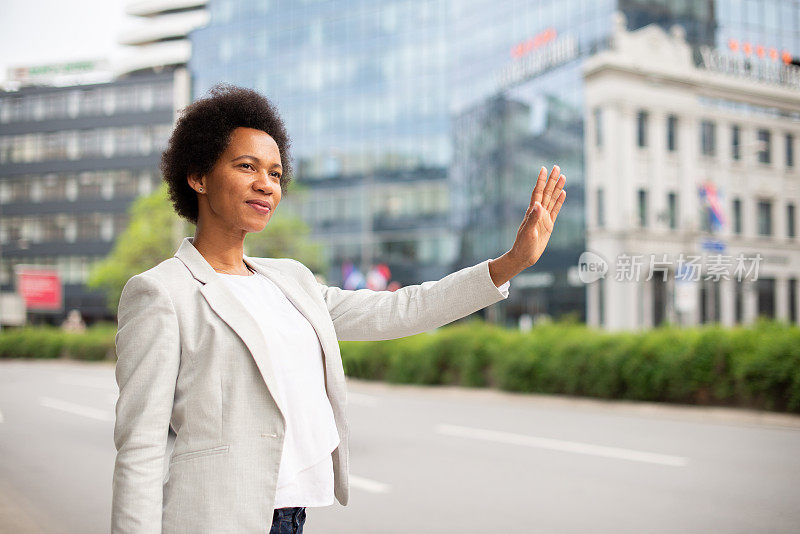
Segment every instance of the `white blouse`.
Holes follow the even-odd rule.
[[[334,474],[331,454],[340,441],[331,406],[325,390],[324,369],[321,347],[315,331],[306,318],[271,280],[259,273],[248,276],[217,273],[251,314],[259,325],[274,357],[271,362],[279,385],[276,393],[282,406],[288,410],[285,440],[280,464],[274,508],[293,507],[320,507],[334,504]],[[502,291],[511,285],[507,282],[499,287]]]
[[[271,362],[278,385],[278,401],[286,410],[286,431],[278,477],[276,498],[274,508],[328,506],[334,504],[334,474],[331,454],[340,441],[329,399],[326,394],[322,351],[316,332],[305,317],[273,282],[259,273],[248,276],[218,273],[259,324],[273,357]]]

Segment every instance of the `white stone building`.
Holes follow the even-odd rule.
[[[800,131],[800,69],[770,51],[737,52],[706,49],[694,56],[679,27],[668,33],[653,25],[629,33],[620,19],[610,48],[588,59],[584,66],[586,114],[586,202],[587,250],[597,254],[608,263],[605,278],[587,284],[587,323],[611,330],[630,330],[653,327],[666,321],[686,326],[717,321],[724,325],[748,323],[763,315],[798,323],[800,263],[800,240],[797,236],[797,213],[800,202],[800,171],[797,154]],[[720,225],[708,223],[710,210],[698,190],[705,185],[715,188],[722,217]],[[676,270],[682,261],[693,261],[701,267],[683,282],[676,282]],[[639,264],[639,275],[629,266]]]

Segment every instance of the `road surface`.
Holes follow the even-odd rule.
[[[351,423],[351,504],[307,509],[306,533],[549,533],[800,533],[800,417],[743,410],[604,401],[445,387],[398,386],[349,379],[349,416]],[[115,451],[113,443],[114,404],[117,396],[113,364],[61,361],[1,360],[0,365],[0,533],[108,533],[110,522],[111,484]]]

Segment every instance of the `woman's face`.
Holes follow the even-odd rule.
[[[281,182],[282,169],[279,149],[273,138],[265,132],[253,128],[239,127],[233,130],[228,147],[220,156],[209,174],[201,177],[192,176],[188,178],[190,186],[198,192],[198,225],[212,224],[233,232],[261,232],[271,218],[281,199]],[[266,209],[258,204],[266,204]]]

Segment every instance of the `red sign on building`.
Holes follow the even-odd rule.
[[[17,266],[17,289],[28,311],[59,311],[63,310],[62,283],[58,271],[50,267],[42,268],[34,266]]]

